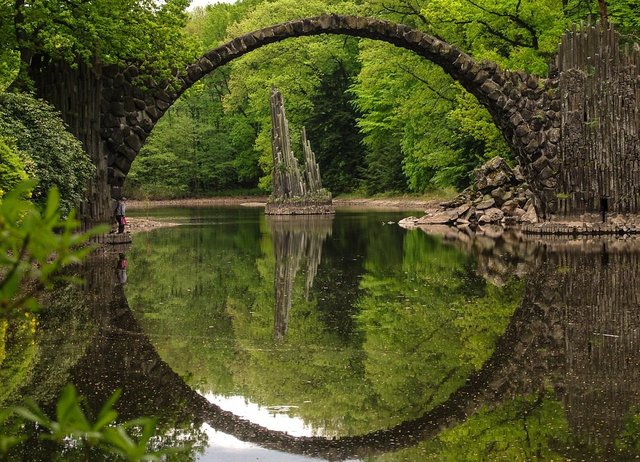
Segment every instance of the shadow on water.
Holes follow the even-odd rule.
[[[334,460],[361,458],[427,445],[424,451],[446,453],[444,440],[432,443],[446,433],[453,451],[456,429],[468,427],[467,440],[486,432],[485,421],[493,419],[520,425],[535,414],[545,422],[541,412],[561,402],[559,426],[550,434],[527,431],[527,439],[540,440],[526,443],[540,460],[561,456],[581,460],[625,458],[635,455],[640,419],[635,413],[640,401],[640,295],[640,242],[617,240],[560,240],[528,241],[477,237],[445,243],[474,256],[477,274],[498,286],[517,274],[525,280],[521,300],[487,360],[441,402],[429,408],[421,416],[366,434],[329,438],[318,436],[296,437],[260,426],[214,405],[196,391],[163,360],[129,307],[125,292],[126,256],[91,257],[80,270],[84,277],[91,337],[77,361],[68,369],[68,378],[95,408],[118,388],[123,390],[119,408],[123,420],[147,414],[159,416],[160,446],[190,445],[197,449],[207,445],[201,426],[205,423],[214,429],[265,448]],[[271,219],[267,221],[275,258],[274,283],[275,291],[274,338],[281,343],[286,338],[294,282],[301,265],[305,266],[304,296],[308,299],[321,261],[324,242],[332,235],[332,218],[320,220]],[[524,397],[525,405],[512,407]]]

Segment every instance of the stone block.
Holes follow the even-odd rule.
[[[124,74],[120,73],[114,77],[113,86],[116,87],[121,87],[125,84],[126,80]]]
[[[480,87],[480,89],[484,94],[489,95],[495,92],[499,92],[502,90],[501,89],[498,84],[491,80],[486,80]]]
[[[160,100],[161,101],[167,102],[169,103],[173,101],[171,97],[167,91],[162,89],[155,92],[154,95],[156,101]]]
[[[545,155],[541,155],[536,161],[531,164],[531,166],[535,172],[539,173],[540,172],[548,165],[548,160]]]
[[[112,142],[114,146],[118,146],[124,142],[124,138],[123,134],[121,130],[112,130],[108,139],[108,140]]]
[[[154,123],[150,116],[145,112],[144,111],[140,111],[138,117],[139,122],[139,126],[147,133],[151,132],[154,126]]]
[[[473,81],[473,83],[480,84],[482,84],[488,80],[490,76],[488,72],[485,70],[481,70],[474,76]]]
[[[170,106],[170,104],[169,103],[162,100],[158,100],[156,103],[156,106],[160,113],[164,113]]]
[[[484,210],[489,209],[495,206],[495,199],[491,197],[487,198],[489,199],[485,199],[480,202],[475,206],[476,210]]]
[[[119,127],[123,124],[124,124],[125,120],[124,118],[113,116],[112,114],[108,113],[102,117],[102,126],[106,128],[110,128]]]
[[[418,43],[420,39],[421,33],[415,29],[411,29],[405,32],[404,31],[403,37],[409,42],[414,43]],[[457,53],[459,56],[460,52],[456,49],[455,48],[451,50],[450,54],[450,58],[454,58],[455,60],[455,56],[451,56],[451,55]]]
[[[138,126],[134,126],[131,131],[139,138],[141,143],[144,144],[144,142],[148,136],[148,132],[147,134],[142,127]]]
[[[196,65],[192,65],[194,66],[189,66],[187,69],[187,73],[189,77],[189,79],[193,81],[194,82],[198,80],[198,79],[202,77],[203,73],[202,69],[198,66]]]
[[[522,124],[518,125],[515,131],[515,133],[518,137],[522,138],[529,134],[531,131],[530,127],[526,124]]]
[[[548,133],[548,140],[553,143],[558,143],[560,139],[561,134],[561,130],[557,128],[552,128]]]
[[[520,113],[516,112],[511,116],[509,120],[512,126],[516,127],[523,123],[524,123],[524,119],[522,117]]]
[[[138,154],[138,152],[134,150],[125,144],[121,144],[116,151],[116,153],[120,155],[116,157],[125,157],[129,162],[133,162],[133,158],[134,160]]]
[[[109,106],[109,113],[115,117],[124,117],[126,113],[125,110],[124,103],[122,102],[112,102]]]
[[[160,114],[156,108],[155,106],[148,106],[145,110],[145,111],[153,121],[159,120]]]
[[[130,113],[137,110],[137,108],[133,99],[126,99],[123,104],[125,112],[128,113]]]
[[[537,151],[540,145],[540,144],[537,139],[533,139],[526,145],[525,150],[528,153],[533,153]]]
[[[118,170],[126,175],[129,171],[131,166],[131,162],[123,156],[117,156],[115,160],[114,167],[118,169]]]
[[[209,72],[213,70],[214,66],[212,62],[208,59],[205,57],[201,57],[198,62],[201,69],[205,72]]]
[[[115,166],[107,168],[107,175],[108,181],[110,185],[118,187],[123,185],[126,178],[126,174],[121,171]]]

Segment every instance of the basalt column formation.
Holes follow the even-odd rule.
[[[322,188],[319,168],[304,129],[301,136],[305,163],[304,174],[300,170],[298,162],[291,148],[288,121],[285,114],[284,101],[280,92],[276,89],[272,88],[270,100],[272,123],[273,187],[272,194],[266,206],[266,214],[275,215],[306,215],[334,213],[331,195],[327,190]]]

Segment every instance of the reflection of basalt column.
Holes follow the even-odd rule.
[[[327,237],[331,234],[333,216],[305,216],[292,217],[286,216],[269,216],[268,225],[271,232],[274,247],[275,263],[274,279],[275,297],[274,335],[277,340],[283,340],[287,330],[289,314],[292,305],[293,287],[296,275],[299,269],[301,260],[305,255],[307,266],[307,275],[305,283],[305,298],[307,299],[321,260],[322,246]]]
[[[562,281],[559,289],[560,303],[555,307],[562,316],[565,327],[565,351],[566,357],[563,373],[564,400],[570,425],[578,435],[588,439],[590,443],[598,442],[610,448],[622,429],[625,414],[634,406],[640,404],[640,303],[638,296],[640,265],[640,244],[611,241],[582,248],[577,251],[567,250],[549,256],[555,267],[555,277]]]
[[[556,340],[544,357],[548,377],[563,401],[569,425],[574,435],[591,445],[602,447],[607,452],[612,450],[615,438],[619,436],[623,426],[625,414],[640,403],[640,303],[638,295],[638,275],[640,271],[640,243],[611,240],[596,241],[556,240],[545,240],[536,255],[535,266],[527,278],[529,282],[524,294],[523,304],[533,304],[543,311],[548,331],[547,338]]]

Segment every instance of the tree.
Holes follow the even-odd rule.
[[[68,132],[57,111],[50,105],[27,94],[3,93],[0,97],[0,135],[11,142],[25,159],[23,163],[30,167],[26,173],[38,181],[32,193],[32,199],[39,204],[44,204],[47,192],[54,187],[58,188],[62,213],[66,215],[78,205],[83,198],[87,182],[95,168],[79,141]],[[1,181],[7,181],[3,175]]]
[[[185,9],[189,4],[189,0],[168,0],[160,3],[150,0],[98,0],[89,2],[76,0],[41,0],[29,1],[23,0],[9,1],[0,1],[0,38],[3,44],[2,55],[11,57],[14,64],[19,56],[20,71],[14,83],[15,88],[25,87],[28,83],[28,70],[34,57],[40,55],[74,64],[78,61],[91,62],[96,61],[106,64],[134,61],[139,63],[148,71],[169,75],[172,66],[180,66],[194,57],[194,49],[185,39],[184,26],[186,19]],[[2,80],[7,78],[7,70],[0,66],[0,72],[4,72]],[[15,76],[15,69],[10,69],[8,73]]]

